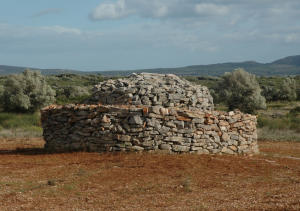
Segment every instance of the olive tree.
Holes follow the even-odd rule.
[[[8,76],[4,84],[3,99],[3,106],[6,111],[34,111],[42,107],[52,103],[55,101],[55,92],[47,83],[44,77],[40,72],[28,70],[26,70],[20,74],[12,75]]]
[[[253,75],[240,68],[230,73],[226,73],[222,76],[222,80],[218,84],[218,88],[219,96],[221,101],[225,102],[230,110],[238,109],[244,112],[250,113],[254,113],[258,109],[266,109],[266,102],[265,98],[261,94],[261,90],[259,84],[256,79],[255,75]]]
[[[281,85],[280,90],[280,100],[292,101],[297,99],[297,90],[296,83],[295,79],[294,79],[290,77],[286,77]]]

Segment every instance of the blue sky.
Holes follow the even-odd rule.
[[[233,61],[255,60],[261,62],[269,62],[285,56],[300,54],[300,0],[151,0],[18,0],[0,0],[0,64],[46,68],[60,68],[84,70],[110,70],[164,67],[174,67],[199,64],[206,64]]]

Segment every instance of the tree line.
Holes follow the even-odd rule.
[[[99,75],[85,75],[65,74],[49,76],[44,76],[38,71],[27,70],[20,74],[11,75],[0,78],[0,106],[3,111],[24,112],[33,112],[43,107],[52,103],[66,104],[67,103],[77,103],[90,96],[92,86],[106,79]],[[226,105],[229,110],[238,109],[247,113],[254,113],[259,109],[265,109],[268,101],[290,101],[299,100],[300,94],[295,77],[285,77],[278,80],[270,80],[270,78],[264,77],[259,78],[239,68],[230,73],[226,73],[221,77],[188,77],[187,79],[193,82],[199,83],[208,86],[214,98],[215,103],[221,103]]]

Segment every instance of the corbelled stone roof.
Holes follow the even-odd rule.
[[[153,106],[160,105],[166,107],[172,107],[187,108],[193,110],[195,109],[205,111],[210,111],[214,110],[213,99],[207,87],[195,85],[184,79],[172,74],[163,74],[142,73],[138,74],[133,74],[126,78],[121,79],[104,81],[94,87],[94,93],[90,99],[85,103],[92,104],[99,104],[97,103],[116,105],[140,105]]]

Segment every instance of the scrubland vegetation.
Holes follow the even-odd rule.
[[[251,74],[242,69],[237,69],[230,73],[226,73],[220,77],[213,76],[203,77],[187,76],[186,79],[194,83],[204,85],[208,87],[213,95],[215,104],[217,109],[226,110],[239,109],[244,112],[258,114],[259,139],[264,140],[283,140],[300,141],[300,117],[299,113],[300,99],[300,76],[283,77],[283,76],[258,77]],[[91,95],[92,87],[102,81],[109,79],[98,74],[94,75],[88,75],[66,74],[44,76],[37,72],[28,70],[22,74],[7,76],[0,76],[0,136],[7,137],[41,136],[42,132],[41,125],[39,121],[39,109],[44,106],[51,103],[61,104],[76,103],[82,102]]]
[[[283,77],[279,76],[261,77],[256,76],[254,81],[253,74],[252,76],[238,69],[238,72],[226,74],[222,77],[186,77],[187,80],[199,84],[207,86],[210,90],[216,104],[216,108],[220,110],[225,110],[237,108],[245,112],[248,112],[256,114],[258,118],[258,134],[259,140],[290,141],[300,141],[300,116],[299,112],[300,104],[300,77],[298,76]],[[229,81],[228,76],[232,76]],[[251,102],[256,102],[252,106]],[[234,75],[238,73],[238,77]]]

